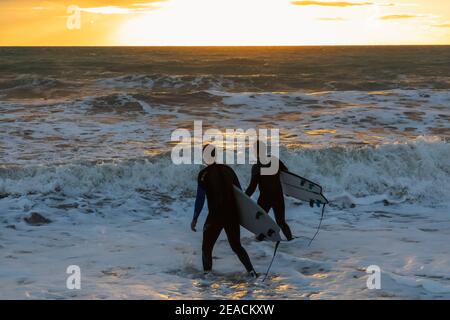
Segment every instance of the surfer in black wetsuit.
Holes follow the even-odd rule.
[[[191,229],[196,233],[196,228],[197,220],[204,205],[205,197],[207,198],[209,212],[204,225],[203,232],[202,255],[203,267],[206,274],[211,271],[213,262],[212,257],[213,248],[223,228],[224,229],[231,247],[251,276],[258,277],[254,269],[246,250],[242,247],[240,239],[240,228],[238,212],[233,190],[233,185],[241,188],[238,178],[232,169],[225,165],[215,163],[215,148],[208,144],[204,149],[204,153],[209,151],[212,160],[206,168],[200,171],[198,178],[198,183],[197,194],[193,219],[191,225]]]
[[[262,142],[258,141],[256,145],[257,153],[257,163],[252,166],[252,174],[250,183],[245,193],[250,197],[255,191],[257,186],[259,186],[260,195],[258,199],[258,204],[268,213],[270,209],[273,209],[276,221],[289,242],[293,237],[290,228],[285,220],[285,208],[284,197],[280,177],[280,171],[289,171],[282,161],[273,156],[270,157],[270,161],[278,161],[278,171],[272,175],[267,175],[261,174],[261,169],[270,167],[272,163],[270,162],[266,165],[262,164],[260,160],[260,154],[259,152],[260,148],[265,148],[265,146]]]

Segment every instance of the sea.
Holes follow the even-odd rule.
[[[13,299],[398,299],[450,299],[450,46],[352,46],[346,47],[0,47],[0,275],[0,298]],[[204,276],[201,267],[201,225],[208,212],[204,208],[196,234],[190,230],[197,184],[198,164],[175,165],[171,157],[174,144],[172,133],[178,129],[193,130],[195,121],[201,121],[205,129],[278,129],[281,159],[291,171],[320,184],[329,201],[320,232],[312,244],[307,246],[320,221],[320,210],[294,199],[286,198],[286,218],[298,239],[281,245],[270,274],[265,282],[249,279],[222,234],[215,247],[213,275]],[[259,273],[264,274],[273,254],[273,243],[256,241],[252,235],[242,228],[241,239]],[[66,269],[72,265],[79,266],[82,274],[80,290],[68,290]],[[251,164],[233,164],[243,187],[249,183]],[[374,289],[367,284],[373,264],[381,270],[381,287]],[[36,212],[52,222],[44,225],[32,225],[24,219]]]

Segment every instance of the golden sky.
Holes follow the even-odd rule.
[[[48,1],[26,0],[0,0],[0,45],[158,45],[311,45],[442,44],[450,44],[450,0],[357,0],[339,1],[325,0],[309,1],[275,0],[107,0],[52,0]]]

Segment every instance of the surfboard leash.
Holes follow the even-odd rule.
[[[263,282],[265,281],[268,276],[269,273],[275,258],[279,245],[281,242],[282,241],[277,241],[274,249],[274,253],[271,261],[269,265],[265,275],[262,281]],[[310,246],[313,241],[316,237],[320,230],[321,225],[324,217],[324,213],[326,204],[325,202],[322,207],[321,217],[319,223],[317,230],[313,237],[310,241],[308,247]]]
[[[327,203],[324,203],[322,209],[320,221],[316,232],[313,237],[310,241],[308,247],[310,246],[313,241],[316,237],[319,232],[324,216],[324,212],[326,204]]]
[[[271,261],[269,265],[266,273],[262,281],[263,282],[265,281],[270,271],[270,270],[275,258],[277,250],[281,241],[277,241],[274,249],[274,253]]]

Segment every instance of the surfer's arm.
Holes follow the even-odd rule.
[[[280,171],[284,171],[287,172],[289,171],[285,164],[280,160],[279,159]]]
[[[206,195],[206,193],[204,189],[199,185],[198,185],[196,198],[195,202],[195,206],[193,220],[197,220],[204,206]]]
[[[259,179],[259,175],[256,169],[252,168],[252,175],[250,183],[245,192],[249,197],[254,193],[258,184]]]
[[[235,186],[242,190],[241,184],[240,183],[238,178],[234,173],[233,183]]]

